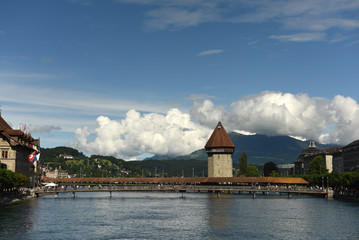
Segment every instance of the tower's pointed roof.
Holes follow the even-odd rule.
[[[208,148],[222,148],[224,147],[235,148],[235,146],[231,140],[229,136],[220,121],[218,123],[212,134],[209,139],[205,146],[206,150]]]

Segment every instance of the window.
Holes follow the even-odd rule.
[[[8,158],[8,151],[2,151],[1,157],[4,158]]]

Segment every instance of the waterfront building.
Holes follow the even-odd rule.
[[[35,173],[40,171],[40,167],[38,162],[31,163],[28,159],[28,157],[31,153],[40,151],[40,139],[35,139],[30,135],[19,129],[14,129],[2,118],[0,109],[0,163],[1,167],[16,172],[20,173],[31,178],[35,176]]]
[[[335,172],[339,173],[343,172],[343,164],[342,147],[335,147],[322,150],[315,146],[314,140],[310,140],[310,144],[308,148],[303,150],[301,154],[300,154],[295,162],[295,174],[308,174],[309,172],[310,164],[314,158],[321,155],[323,157],[325,164],[328,173]]]
[[[350,171],[354,171],[359,170],[359,140],[357,140],[347,145],[342,148],[342,152],[343,170],[346,172]]]
[[[332,154],[333,158],[333,172],[340,173],[344,172],[343,159],[342,148],[337,149],[339,150],[333,152]]]
[[[232,157],[235,147],[235,146],[228,135],[221,122],[219,122],[213,132],[205,146],[206,151],[208,156],[208,177],[233,177],[233,168]]]
[[[303,150],[294,163],[295,166],[294,169],[295,174],[299,175],[302,174],[307,174],[309,170],[309,167],[311,160],[310,158],[305,158],[320,150],[321,149],[317,148],[313,139],[311,139],[310,142],[309,147]]]

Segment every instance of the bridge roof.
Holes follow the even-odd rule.
[[[190,178],[172,177],[169,178],[45,178],[44,180],[45,182],[68,183],[127,183],[184,183],[196,183],[200,184],[213,183],[260,183],[283,184],[292,184],[305,185],[309,183],[302,178],[286,177],[200,177]]]

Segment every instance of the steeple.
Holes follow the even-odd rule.
[[[310,139],[310,142],[309,147],[316,148],[315,142],[314,139]]]

